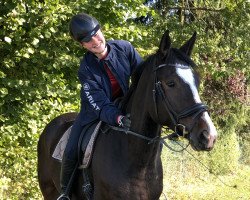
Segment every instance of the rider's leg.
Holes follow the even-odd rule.
[[[79,114],[72,127],[70,135],[64,153],[62,161],[60,179],[61,192],[61,196],[57,199],[60,200],[65,200],[69,199],[69,195],[73,181],[75,173],[77,169],[78,165],[78,142],[83,128],[79,119]]]

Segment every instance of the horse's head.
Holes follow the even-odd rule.
[[[155,66],[153,70],[154,78],[154,86],[153,90],[154,104],[151,114],[153,119],[163,125],[167,125],[177,132],[178,134],[183,136],[188,139],[195,150],[211,150],[213,147],[217,136],[217,132],[213,124],[207,111],[207,107],[201,101],[198,92],[198,87],[199,83],[198,79],[198,75],[194,72],[193,67],[195,66],[194,62],[190,59],[191,52],[195,43],[196,33],[179,49],[172,48],[168,31],[166,31],[162,38],[159,49],[156,55]]]

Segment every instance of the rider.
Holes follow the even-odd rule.
[[[87,52],[81,61],[78,75],[81,85],[81,109],[73,125],[69,139],[63,156],[60,179],[61,189],[61,196],[57,199],[60,200],[69,199],[68,195],[70,187],[68,185],[74,174],[73,172],[76,168],[78,157],[78,140],[82,131],[84,126],[96,120],[103,121],[111,125],[118,125],[125,128],[129,128],[131,123],[130,119],[121,112],[114,103],[114,100],[125,95],[129,87],[129,78],[136,67],[143,61],[130,42],[122,40],[111,40],[106,42],[97,20],[93,17],[84,13],[80,13],[72,17],[69,26],[71,36],[75,41],[79,42],[81,46],[87,50]]]

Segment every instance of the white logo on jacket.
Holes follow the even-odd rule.
[[[89,84],[88,83],[84,83],[83,86],[84,91],[85,90],[89,90],[90,88]]]
[[[83,86],[83,88],[85,92],[86,96],[88,99],[88,100],[93,107],[96,111],[100,110],[99,106],[96,104],[92,96],[88,90],[90,90],[90,87],[88,83],[84,83]]]

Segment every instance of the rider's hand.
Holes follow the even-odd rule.
[[[131,125],[131,119],[130,121],[129,116],[127,116],[119,115],[117,118],[117,124],[121,127],[127,129],[129,129]]]

